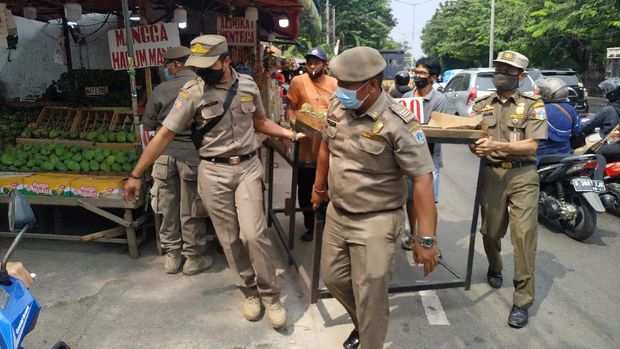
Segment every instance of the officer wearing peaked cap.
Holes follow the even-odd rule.
[[[198,191],[206,207],[231,269],[237,277],[239,288],[245,296],[242,306],[243,316],[250,321],[259,320],[261,313],[261,302],[265,307],[266,315],[275,329],[286,325],[286,313],[280,299],[280,292],[276,283],[275,266],[272,258],[274,241],[267,233],[266,219],[263,210],[263,195],[262,190],[263,168],[256,154],[258,146],[255,135],[256,131],[272,136],[290,139],[295,142],[305,136],[283,128],[266,118],[259,90],[256,84],[250,76],[239,74],[232,68],[225,37],[217,35],[202,35],[191,41],[191,54],[185,65],[196,67],[198,78],[189,82],[182,88],[160,130],[141,156],[124,188],[126,201],[133,199],[138,195],[141,184],[139,177],[171,142],[175,135],[191,127],[193,141],[201,159],[198,169]]]
[[[499,53],[495,63],[493,83],[498,91],[476,101],[473,107],[473,113],[482,116],[482,126],[487,135],[476,142],[471,151],[486,160],[481,175],[483,184],[481,206],[483,244],[489,264],[487,275],[488,282],[492,288],[500,288],[503,280],[502,271],[501,240],[510,224],[511,238],[514,249],[515,266],[513,281],[515,289],[512,308],[508,321],[509,326],[520,328],[528,324],[528,308],[532,305],[534,298],[535,259],[537,244],[538,224],[537,215],[539,192],[539,179],[535,164],[538,141],[547,139],[547,123],[544,104],[538,96],[524,94],[517,90],[524,78],[529,61],[524,55],[514,51],[504,51]]]
[[[183,264],[183,274],[191,275],[204,271],[212,265],[212,258],[206,255],[206,212],[197,192],[196,174],[199,160],[190,138],[190,130],[187,129],[177,135],[164,153],[154,162],[152,173],[154,183],[151,189],[152,207],[155,213],[161,216],[159,232],[162,247],[165,252],[165,272],[170,273],[177,273]],[[147,130],[159,129],[171,109],[182,87],[188,82],[196,79],[196,75],[191,68],[185,67],[185,62],[191,53],[190,49],[182,46],[171,48],[164,52],[163,75],[164,80],[155,88],[146,106],[142,121]]]
[[[416,206],[420,230],[420,238],[414,249],[415,262],[424,264],[425,275],[429,274],[437,264],[437,247],[435,243],[436,209],[433,194],[433,164],[421,126],[413,114],[390,98],[382,89],[382,73],[387,65],[378,51],[368,47],[357,47],[345,51],[330,61],[331,71],[338,81],[337,92],[329,107],[318,158],[312,201],[315,209],[324,201],[331,200],[327,209],[322,248],[321,275],[329,291],[344,307],[351,317],[355,328],[343,344],[344,348],[378,349],[383,347],[389,321],[388,287],[391,267],[398,237],[403,228],[404,217],[403,206],[405,202],[404,176],[410,177],[414,183],[414,195],[421,206]]]

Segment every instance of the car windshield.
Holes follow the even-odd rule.
[[[560,73],[543,73],[544,76],[548,78],[558,78],[564,81],[567,85],[571,86],[575,86],[579,85],[579,80],[577,76],[573,73],[568,73],[564,74]]]
[[[477,75],[475,83],[475,87],[477,91],[495,91],[496,89],[492,82],[493,74],[491,73],[481,73]],[[519,91],[524,92],[534,92],[534,87],[531,79],[526,77],[522,85],[518,89]]]

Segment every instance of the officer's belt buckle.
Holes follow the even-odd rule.
[[[513,167],[513,166],[512,162],[504,161],[503,163],[502,161],[500,167],[504,169],[512,169]]]
[[[229,164],[232,165],[236,165],[240,164],[241,160],[239,156],[234,156],[229,158]]]

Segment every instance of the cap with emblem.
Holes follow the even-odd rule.
[[[305,57],[306,61],[309,57],[316,57],[324,61],[327,61],[328,59],[327,54],[322,48],[318,47],[317,47],[309,50]]]
[[[162,55],[166,63],[182,58],[189,56],[191,52],[189,48],[182,46],[178,46],[180,47],[172,47],[165,51]]]
[[[504,63],[521,69],[525,71],[529,63],[529,59],[525,56],[515,51],[503,51],[499,53],[497,59],[494,60],[494,62],[498,63]]]
[[[219,59],[220,55],[228,52],[226,37],[218,35],[202,35],[192,40],[190,45],[191,53],[185,65],[188,66],[193,66],[199,68],[209,68]]]
[[[333,75],[339,80],[349,82],[358,82],[367,80],[381,73],[386,67],[386,63],[378,50],[369,47],[359,46],[344,51],[339,55],[331,59],[329,63],[330,69]]]

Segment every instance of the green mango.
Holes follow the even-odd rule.
[[[95,157],[95,151],[91,150],[88,150],[83,153],[83,158],[90,161],[91,160]]]
[[[83,172],[89,172],[90,170],[89,161],[87,160],[82,160],[80,164],[81,170]]]
[[[118,132],[117,132],[115,137],[117,142],[120,143],[125,143],[127,140],[127,135],[124,131],[120,131]]]
[[[100,134],[97,138],[97,142],[102,143],[108,143],[109,141],[108,135],[106,134]]]
[[[81,169],[81,167],[79,163],[75,161],[69,161],[67,165],[67,167],[70,171],[75,172],[79,172]]]
[[[104,172],[111,172],[110,165],[109,165],[105,162],[104,162],[100,164],[100,170]]]
[[[109,165],[111,165],[115,163],[116,161],[116,159],[114,155],[111,155],[106,158],[106,163]]]
[[[81,162],[83,159],[82,155],[79,153],[75,154],[71,157],[71,161],[72,160],[76,162]]]
[[[89,166],[90,170],[95,171],[99,171],[99,169],[100,167],[98,162],[94,160],[90,160],[89,162]]]

